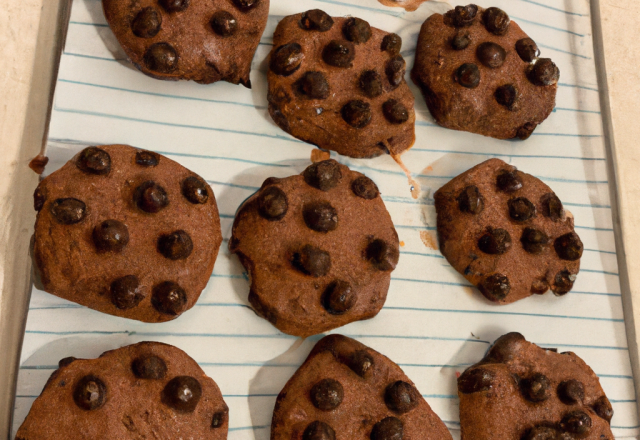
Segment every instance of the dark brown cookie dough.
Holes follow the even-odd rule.
[[[249,274],[251,286],[249,300],[257,312],[283,332],[298,336],[307,336],[319,333],[359,320],[371,318],[377,314],[384,304],[390,281],[390,274],[397,264],[399,253],[398,236],[375,183],[367,177],[331,160],[311,164],[302,174],[282,179],[270,178],[265,181],[260,190],[243,204],[236,215],[229,247],[232,253],[236,253]]]
[[[411,75],[414,82],[421,89],[429,109],[438,124],[446,128],[467,131],[501,139],[528,138],[537,126],[547,118],[554,108],[559,69],[549,58],[539,58],[538,47],[505,12],[497,8],[484,9],[473,5],[459,6],[445,14],[433,14],[422,25],[417,47],[415,63]]]
[[[543,294],[550,288],[557,296],[570,292],[579,269],[583,246],[574,229],[572,215],[564,211],[561,202],[551,189],[536,177],[522,172],[498,159],[491,159],[476,166],[453,179],[435,193],[438,235],[441,251],[452,266],[480,290],[486,298],[500,304],[508,304],[534,294]]]
[[[33,252],[36,270],[45,291],[105,313],[147,322],[159,322],[172,320],[193,306],[209,280],[222,239],[218,211],[213,191],[204,180],[172,160],[158,154],[122,145],[88,147],[41,182],[34,194],[34,207],[38,212],[35,228]]]
[[[217,0],[204,2],[193,0],[102,0],[104,13],[108,23],[125,52],[135,66],[145,74],[158,79],[172,80],[185,79],[207,84],[221,80],[251,88],[249,74],[253,57],[267,22],[270,0]]]
[[[341,335],[333,334],[319,341],[303,364],[285,386],[277,398],[271,428],[271,440],[310,439],[334,440],[338,438],[343,439],[398,440],[406,439],[421,440],[452,440],[451,436],[444,424],[434,412],[399,366],[385,356],[354,340]]]
[[[458,379],[458,394],[460,398],[460,416],[462,440],[489,440],[502,439],[525,440],[614,440],[610,427],[613,411],[596,375],[586,363],[572,352],[558,353],[553,349],[545,349],[529,342],[519,333],[508,333],[497,340],[494,345],[480,362],[468,368]]]
[[[50,440],[97,439],[174,439],[181,438],[223,440],[227,438],[228,424],[228,408],[216,383],[204,373],[197,363],[181,350],[170,345],[154,342],[143,342],[103,353],[98,359],[85,359],[65,358],[59,362],[59,369],[52,374],[39,397],[35,400],[27,417],[17,432],[16,440],[46,439]]]
[[[384,153],[399,154],[411,147],[415,140],[415,127],[414,98],[404,79],[405,62],[400,53],[401,41],[400,37],[369,26],[367,22],[358,18],[343,18],[331,17],[319,9],[283,18],[274,32],[274,47],[269,58],[268,87],[269,113],[278,126],[295,137],[324,149],[333,150],[347,156],[365,158],[377,156]]]

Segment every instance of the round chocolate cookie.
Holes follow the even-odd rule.
[[[561,201],[548,186],[535,177],[522,172],[498,159],[491,159],[476,166],[454,178],[435,193],[435,205],[437,213],[437,228],[441,252],[453,267],[478,288],[488,300],[501,304],[511,303],[534,294],[542,294],[551,289],[557,296],[569,293],[578,274],[583,247],[581,240],[574,230],[573,217],[564,211]]]
[[[584,361],[572,352],[558,353],[556,349],[545,349],[529,342],[519,333],[509,333],[499,338],[481,361],[467,369],[458,379],[458,393],[460,401],[461,440],[519,439],[524,440],[567,440],[576,439],[599,440],[613,440],[610,424],[613,413],[612,407],[603,390],[596,375]]]
[[[393,440],[411,439],[418,440],[452,440],[451,435],[444,424],[434,412],[399,366],[385,356],[358,342],[345,336],[334,334],[323,338],[316,345],[302,365],[284,387],[277,398],[271,426],[271,440],[287,440],[295,438],[333,440],[337,438],[352,439]]]
[[[203,179],[170,159],[155,153],[121,145],[85,148],[59,170],[44,179],[35,191],[34,204],[38,213],[35,226],[33,253],[36,273],[45,291],[105,313],[147,322],[159,322],[172,320],[193,306],[209,280],[222,239],[218,211],[213,191]]]
[[[132,63],[145,74],[158,79],[175,80],[184,79],[206,84],[221,80],[251,88],[249,75],[252,60],[268,18],[269,0],[214,0],[205,2],[184,0],[102,0],[104,13],[110,27]]]
[[[321,10],[312,10],[283,18],[279,23],[274,34],[274,46],[269,59],[268,84],[269,113],[278,126],[293,136],[324,149],[333,150],[347,156],[365,158],[377,156],[384,153],[399,154],[411,147],[415,140],[415,126],[414,98],[404,79],[405,61],[400,54],[401,38],[372,27],[365,21],[358,18],[343,18],[331,17]]]
[[[486,9],[471,4],[466,6],[458,6],[445,14],[434,14],[427,19],[422,26],[417,45],[415,62],[411,75],[414,82],[421,89],[429,110],[439,125],[448,128],[472,132],[500,139],[528,138],[537,126],[547,118],[554,108],[559,72],[558,68],[549,58],[539,58],[539,48],[503,10],[494,7]]]
[[[39,397],[35,400],[27,417],[17,432],[16,439],[45,439],[56,440],[82,438],[87,439],[166,439],[189,438],[226,440],[228,430],[228,408],[216,383],[206,375],[194,360],[181,350],[170,345],[154,342],[143,342],[106,352],[96,359],[84,359],[66,358],[60,361],[59,368],[52,374]]]
[[[397,264],[399,253],[398,236],[375,183],[367,177],[331,160],[327,160],[310,165],[302,174],[282,179],[270,178],[265,181],[260,190],[243,204],[236,215],[229,247],[232,253],[236,253],[249,274],[251,284],[249,300],[257,312],[283,332],[298,336],[307,336],[319,333],[359,320],[371,318],[377,314],[384,304],[390,281],[390,274]]]

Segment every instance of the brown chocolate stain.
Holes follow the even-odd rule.
[[[314,163],[330,159],[330,152],[325,150],[323,150],[316,148],[311,151],[311,155],[310,160]]]
[[[401,159],[400,155],[391,153],[390,155],[394,160],[400,167],[407,177],[410,188],[411,195],[413,199],[418,199],[419,195],[420,195],[421,189],[419,182],[413,178],[410,171],[405,165]]]
[[[41,153],[32,159],[29,163],[29,167],[35,172],[39,175],[40,175],[44,172],[45,168],[49,161],[49,158]]]
[[[420,231],[420,237],[423,243],[426,247],[434,250],[438,250],[438,246],[436,238],[428,231]]]
[[[403,8],[407,11],[411,12],[417,10],[420,5],[425,2],[430,0],[408,0],[404,1],[400,0],[397,1],[393,0],[379,0],[380,3],[386,6],[391,7],[399,7]]]

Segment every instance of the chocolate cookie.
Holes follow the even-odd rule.
[[[429,109],[437,123],[447,128],[468,131],[500,139],[528,138],[537,126],[547,118],[554,108],[559,71],[558,67],[548,58],[539,58],[539,48],[503,10],[494,7],[486,9],[471,4],[466,6],[459,6],[443,15],[435,14],[429,17],[422,26],[417,45],[415,64],[411,74],[414,83],[421,89]]]
[[[184,0],[102,0],[104,13],[108,23],[125,52],[135,66],[145,74],[158,79],[173,80],[184,79],[206,84],[222,80],[251,88],[249,75],[252,60],[268,18],[269,0],[214,0],[205,2]]]
[[[452,439],[445,425],[434,412],[399,366],[383,355],[352,339],[336,334],[322,338],[316,345],[303,364],[285,386],[277,398],[271,426],[271,440],[301,439],[306,440],[365,439],[378,440],[427,439],[431,440]]]
[[[232,253],[236,253],[249,274],[251,284],[249,300],[257,312],[283,332],[298,336],[307,336],[319,333],[359,320],[371,318],[377,314],[384,304],[390,281],[390,272],[395,269],[399,255],[399,243],[398,236],[375,183],[367,177],[331,160],[327,160],[310,165],[302,174],[282,179],[268,178],[259,190],[241,206],[235,218],[229,248]]]
[[[59,368],[52,374],[39,397],[35,400],[27,417],[17,432],[16,440],[46,439],[50,440],[85,439],[174,439],[181,438],[223,440],[227,438],[228,424],[228,408],[216,383],[204,373],[197,363],[181,350],[170,345],[154,342],[143,342],[106,352],[96,359],[85,359],[65,358],[60,361]]]
[[[458,379],[458,393],[460,400],[460,416],[462,440],[492,440],[497,439],[532,440],[614,440],[609,425],[614,413],[596,375],[586,363],[572,352],[557,353],[555,349],[543,349],[528,341],[519,333],[508,333],[497,340],[494,345],[480,362],[468,368]]]
[[[574,230],[573,217],[564,211],[561,201],[548,186],[535,177],[522,172],[498,159],[492,159],[478,165],[454,178],[435,193],[435,205],[437,213],[437,228],[441,252],[452,266],[480,290],[488,300],[502,304],[508,304],[534,294],[543,294],[550,288],[557,296],[569,293],[578,274],[583,247],[581,240]]]
[[[34,206],[38,212],[35,228],[33,252],[36,270],[45,291],[105,313],[147,322],[159,322],[172,320],[193,306],[209,280],[222,239],[218,211],[213,191],[203,179],[170,159],[155,153],[121,145],[85,148],[60,169],[43,180],[34,192]]]
[[[402,42],[399,36],[372,27],[365,21],[355,17],[345,18],[332,17],[317,9],[286,17],[280,21],[274,34],[274,45],[269,58],[268,87],[269,114],[279,127],[298,139],[347,156],[365,158],[377,156],[383,153],[399,154],[411,147],[415,140],[415,127],[414,98],[404,79],[405,61],[399,52]]]

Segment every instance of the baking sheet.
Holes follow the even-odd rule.
[[[417,89],[409,82],[416,97],[416,146],[402,157],[422,189],[418,199],[412,199],[406,177],[389,156],[363,161],[331,156],[376,180],[404,245],[384,309],[372,320],[351,324],[334,331],[356,338],[399,363],[454,435],[459,436],[455,375],[484,354],[490,342],[503,333],[517,331],[542,346],[574,351],[594,369],[614,407],[613,431],[617,438],[636,438],[640,432],[621,305],[591,33],[590,12],[588,0],[497,0],[476,2],[481,6],[502,6],[541,47],[543,57],[551,57],[562,70],[556,109],[527,142],[501,141],[436,127]],[[228,240],[235,209],[269,176],[284,177],[302,171],[308,164],[312,147],[290,137],[271,122],[266,110],[266,61],[273,31],[280,17],[318,7],[333,15],[356,15],[369,21],[372,26],[401,34],[407,66],[411,66],[420,25],[429,14],[449,10],[449,4],[431,2],[410,13],[369,0],[336,1],[332,0],[272,1],[268,25],[254,59],[251,90],[224,83],[209,85],[155,81],[133,70],[106,24],[99,0],[74,0],[66,47],[62,59],[50,129],[48,174],[86,145],[124,143],[163,153],[206,178],[214,189],[220,209],[223,235]],[[14,424],[15,432],[61,357],[94,357],[106,350],[145,340],[164,341],[187,351],[219,385],[230,408],[230,439],[268,439],[271,414],[277,394],[320,336],[303,341],[281,333],[250,310],[247,300],[248,282],[239,261],[228,253],[225,240],[210,282],[196,306],[172,323],[144,324],[102,314],[39,291],[33,291],[21,361]],[[551,186],[572,213],[585,247],[581,270],[572,293],[559,299],[548,293],[502,307],[491,305],[448,265],[436,249],[433,192],[453,176],[490,157],[498,157],[538,177]]]

